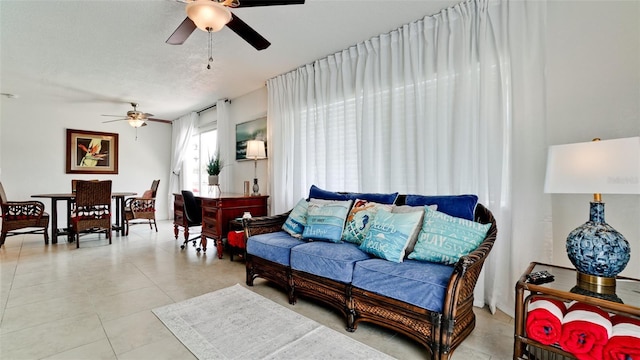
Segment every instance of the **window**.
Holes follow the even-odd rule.
[[[188,149],[188,153],[185,159],[184,165],[186,177],[185,183],[190,190],[196,195],[208,194],[208,175],[206,169],[209,158],[214,155],[217,148],[217,130],[203,131],[193,136],[190,141]]]

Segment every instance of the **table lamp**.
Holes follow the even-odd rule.
[[[266,158],[266,152],[265,145],[264,141],[256,140],[248,140],[247,145],[246,158],[254,158],[254,178],[253,191],[252,196],[259,196],[259,188],[257,176],[257,160]]]
[[[615,293],[615,278],[626,266],[630,258],[630,246],[624,236],[607,224],[604,217],[604,205],[601,194],[640,194],[640,137],[607,140],[595,139],[591,142],[557,145],[549,147],[545,183],[545,193],[591,193],[595,195],[590,205],[590,220],[569,233],[566,243],[567,255],[577,271],[577,285],[585,289],[603,293]]]

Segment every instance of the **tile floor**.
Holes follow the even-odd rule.
[[[41,235],[10,236],[0,251],[0,359],[194,359],[193,355],[170,333],[150,310],[156,307],[176,302],[239,283],[244,285],[245,275],[244,264],[238,261],[230,262],[228,253],[219,261],[213,247],[198,255],[192,246],[182,251],[173,236],[172,225],[169,221],[161,221],[158,234],[144,225],[132,226],[129,237],[114,236],[112,245],[95,234],[81,237],[80,250],[61,237],[59,244],[45,246]],[[323,324],[400,359],[427,359],[426,350],[407,338],[371,324],[361,324],[355,333],[344,332],[344,319],[331,309],[302,299],[294,306],[288,305],[285,293],[258,279],[252,290]],[[486,309],[476,309],[477,327],[454,354],[453,359],[511,359],[513,344],[513,320],[502,312],[492,316]]]

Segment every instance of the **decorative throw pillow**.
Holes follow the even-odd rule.
[[[392,211],[394,213],[399,213],[418,212],[422,215],[418,224],[422,224],[423,220],[424,211],[424,206],[414,206],[402,205],[400,206],[393,206]],[[418,236],[421,228],[419,225],[410,236],[409,242],[406,249],[405,253],[408,254],[412,252],[417,241]],[[429,208],[433,210],[437,210],[437,205],[428,205]]]
[[[418,239],[413,252],[409,254],[408,259],[421,260],[451,265],[456,263],[462,256],[467,255],[478,247],[486,236],[491,224],[483,224],[460,218],[451,216],[441,212],[432,210],[426,207],[422,228],[419,234]]]
[[[313,198],[327,200],[351,200],[360,199],[383,204],[393,204],[398,196],[398,193],[359,193],[335,192],[324,190],[314,185],[312,185],[309,192],[309,198]]]
[[[378,210],[383,209],[390,211],[392,207],[391,205],[380,204],[361,199],[356,199],[348,215],[342,235],[342,240],[360,245],[366,236]]]
[[[143,199],[152,199],[153,197],[153,190],[145,190],[142,196]]]
[[[394,213],[379,208],[366,237],[360,246],[360,249],[374,256],[398,263],[403,261],[406,249],[411,235],[420,225],[420,220],[423,216],[422,212]]]
[[[314,199],[310,199],[308,203],[307,222],[303,232],[303,239],[322,240],[333,242],[340,242],[343,228],[348,213],[353,200],[337,201]]]
[[[283,230],[288,233],[292,236],[297,238],[301,238],[305,227],[307,222],[307,218],[308,202],[302,197],[296,205],[292,210],[289,215],[282,227]]]
[[[438,211],[442,212],[455,217],[463,218],[469,220],[474,220],[474,214],[476,205],[478,201],[478,197],[475,195],[466,194],[464,195],[430,196],[418,195],[406,195],[405,205],[415,206],[438,205]]]

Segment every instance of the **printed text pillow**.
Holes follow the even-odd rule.
[[[360,246],[360,249],[374,256],[398,263],[403,261],[404,255],[412,233],[420,226],[420,220],[422,217],[422,212],[393,213],[383,209],[379,209],[375,217],[366,237]]]
[[[321,200],[311,198],[308,203],[307,222],[303,232],[303,238],[313,240],[321,240],[333,242],[340,242],[346,218],[351,206],[352,200],[341,201]]]
[[[432,210],[425,206],[425,213],[423,223],[413,252],[408,255],[409,259],[421,260],[451,265],[456,263],[460,257],[467,255],[477,248],[484,239],[491,225],[492,224],[483,224],[464,219],[451,216],[441,212]]]
[[[298,238],[302,238],[303,231],[307,222],[307,216],[308,202],[303,197],[296,205],[290,213],[288,217],[282,227],[283,230],[288,233],[292,236]]]

